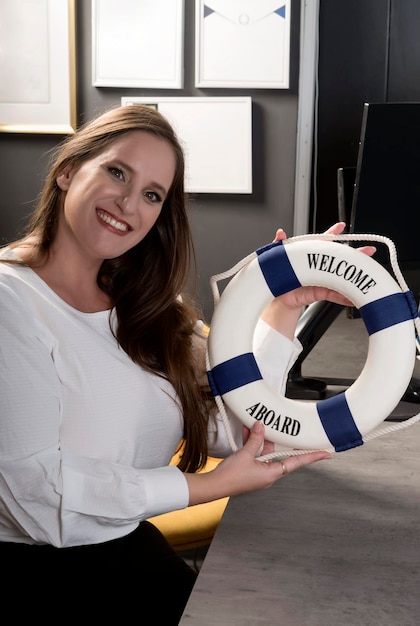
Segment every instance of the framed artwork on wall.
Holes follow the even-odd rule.
[[[183,45],[184,23],[184,0],[118,0],[117,5],[115,0],[92,0],[92,85],[99,87],[131,87],[180,89],[183,85]]]
[[[0,49],[0,132],[21,133],[46,133],[67,134],[74,133],[76,126],[75,25],[75,0],[0,0],[0,11],[1,44]]]
[[[195,0],[195,87],[283,89],[289,88],[290,37],[290,24],[291,0],[215,0]]]
[[[184,150],[186,165],[185,188],[187,192],[202,193],[227,193],[248,194],[252,193],[252,101],[249,97],[124,97],[120,100],[122,105],[131,105],[137,103],[153,106],[169,120],[177,133]]]

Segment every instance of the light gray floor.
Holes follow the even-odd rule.
[[[368,352],[368,335],[362,318],[350,318],[348,309],[343,309],[343,311],[325,333],[304,362],[302,368],[302,376],[316,377],[327,380],[333,378],[341,378],[350,383],[358,377],[365,363]],[[401,420],[414,415],[420,412],[420,403],[402,401],[391,414],[391,419]],[[420,388],[420,360],[416,359],[413,371],[413,380],[417,382]],[[330,388],[331,393],[336,393],[344,388],[333,387]],[[394,367],[398,370],[398,362]]]

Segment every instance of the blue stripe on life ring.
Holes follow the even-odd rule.
[[[412,320],[412,313],[404,293],[395,293],[379,299],[361,307],[359,311],[362,317],[369,335],[370,335],[405,321]]]
[[[334,447],[336,452],[344,451],[358,446],[363,445],[363,438],[356,425],[350,410],[344,393],[342,393],[317,403],[317,409],[322,425],[329,440]]]
[[[281,242],[275,242],[256,251],[259,264],[267,285],[274,297],[284,294],[301,286],[301,284],[291,264],[284,247]]]
[[[211,371],[207,373],[211,389],[214,396],[223,395],[233,390],[241,387],[257,380],[262,380],[262,376],[253,353],[247,353],[228,360],[215,366]]]

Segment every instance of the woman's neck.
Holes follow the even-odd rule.
[[[100,289],[97,283],[97,277],[100,267],[100,262],[90,262],[86,259],[79,259],[73,254],[68,254],[64,251],[60,251],[56,246],[52,246],[44,261],[36,265],[32,262],[35,243],[29,239],[14,249],[15,253],[27,263],[31,268],[61,299],[74,308],[82,312],[92,313],[110,309],[113,305],[110,297]]]

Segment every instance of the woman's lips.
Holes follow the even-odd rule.
[[[128,224],[117,219],[107,212],[101,209],[97,209],[96,213],[100,221],[101,221],[110,226],[114,229],[123,234],[128,232],[132,229]]]

